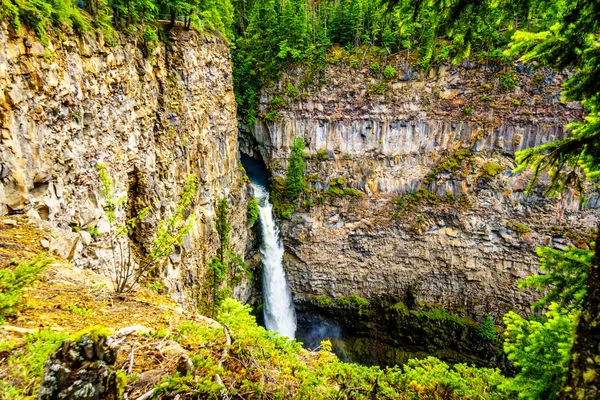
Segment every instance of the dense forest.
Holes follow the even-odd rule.
[[[233,63],[233,78],[241,122],[251,128],[257,119],[257,109],[261,88],[277,79],[285,68],[298,64],[315,77],[327,67],[327,52],[334,46],[344,47],[358,63],[368,50],[382,58],[399,52],[423,71],[443,63],[459,63],[468,58],[509,65],[518,60],[570,71],[571,77],[564,86],[563,96],[570,101],[581,101],[587,113],[583,121],[573,121],[568,127],[573,134],[566,139],[517,153],[518,169],[532,168],[535,172],[529,188],[534,188],[539,176],[547,172],[551,180],[546,189],[547,195],[555,195],[572,186],[583,192],[586,181],[597,183],[600,178],[600,2],[593,0],[251,0],[2,0],[1,14],[16,31],[24,24],[34,30],[44,44],[67,28],[81,34],[92,30],[101,30],[109,43],[120,35],[137,35],[146,43],[168,40],[164,34],[178,24],[185,29],[219,32],[230,44]],[[381,370],[344,365],[323,356],[314,362],[323,374],[303,372],[319,384],[331,379],[357,386],[355,399],[379,389],[390,399],[405,391],[421,398],[475,398],[475,393],[485,389],[485,398],[516,397],[534,399],[568,398],[579,399],[600,397],[600,252],[592,241],[584,248],[555,249],[538,248],[543,275],[529,277],[521,284],[541,290],[546,295],[532,307],[540,309],[540,317],[527,319],[513,312],[504,317],[504,351],[519,370],[515,378],[503,378],[495,372],[459,365],[451,369],[437,361],[412,362],[401,372],[399,368],[389,370],[384,379]],[[245,330],[263,340],[264,333],[248,319],[247,311],[225,302],[229,310],[223,318],[243,335]],[[269,363],[299,370],[306,368],[297,361],[299,349],[287,342],[264,346],[277,357],[292,357],[292,361],[275,360]],[[184,382],[200,394],[199,383]],[[417,383],[418,376],[426,378],[427,384]]]

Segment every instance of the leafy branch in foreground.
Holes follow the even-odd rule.
[[[20,301],[20,296],[24,287],[30,285],[45,268],[48,265],[54,261],[46,257],[42,254],[27,262],[18,265],[12,270],[8,268],[4,269],[0,269],[0,323],[4,321],[4,317],[13,311],[15,307],[19,305]]]
[[[122,293],[131,290],[143,276],[158,267],[174,249],[178,245],[182,244],[184,237],[188,235],[194,224],[196,217],[193,213],[185,218],[187,208],[191,205],[193,196],[196,190],[196,175],[188,175],[185,188],[174,213],[170,218],[160,221],[152,247],[148,255],[141,258],[141,262],[136,262],[134,253],[128,239],[135,229],[139,222],[143,221],[152,210],[152,206],[143,207],[137,214],[121,223],[118,220],[118,214],[122,214],[126,198],[124,197],[116,198],[114,192],[114,185],[104,163],[98,163],[97,168],[100,181],[100,187],[104,200],[104,211],[109,223],[109,239],[112,253],[113,281],[115,293]]]
[[[519,165],[515,172],[520,172],[530,167],[534,172],[534,177],[530,180],[527,190],[531,191],[537,183],[540,175],[543,171],[548,171],[551,180],[545,192],[550,195],[555,195],[562,192],[569,186],[575,187],[580,193],[584,191],[582,176],[591,181],[600,181],[600,139],[600,114],[593,113],[585,117],[584,122],[573,122],[566,127],[571,130],[572,135],[565,139],[545,144],[535,148],[526,149],[516,153],[516,159]]]
[[[504,348],[509,360],[513,361],[515,366],[521,369],[514,379],[507,381],[502,388],[519,395],[519,398],[532,399],[556,399],[567,377],[568,363],[571,357],[571,349],[573,342],[573,333],[577,324],[577,313],[568,313],[557,304],[553,303],[549,305],[549,310],[541,320],[527,320],[513,312],[506,313],[504,320],[506,326]]]
[[[519,282],[519,287],[533,287],[540,291],[548,291],[541,299],[533,305],[533,309],[543,309],[554,303],[567,310],[580,310],[586,290],[586,284],[594,253],[593,251],[586,249],[569,248],[564,250],[559,250],[546,247],[538,247],[536,251],[540,261],[540,270],[545,273],[531,276]]]

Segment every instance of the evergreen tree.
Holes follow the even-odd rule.
[[[304,178],[304,171],[306,167],[305,160],[305,146],[303,138],[299,137],[295,139],[291,149],[291,153],[288,166],[286,180],[286,194],[291,199],[297,199],[300,194],[306,187],[306,182]]]
[[[560,21],[548,30],[539,33],[517,32],[511,54],[526,52],[522,58],[526,61],[537,60],[559,69],[570,68],[578,72],[566,82],[564,93],[567,100],[582,100],[589,113],[582,122],[571,123],[568,127],[573,133],[568,138],[520,152],[517,156],[521,169],[531,166],[536,174],[530,185],[532,189],[541,171],[549,171],[551,179],[547,192],[553,194],[563,191],[570,184],[582,189],[582,178],[598,181],[600,177],[600,44],[598,40],[600,33],[600,1],[572,0]],[[600,359],[598,352],[600,345],[600,245],[599,237],[596,241],[595,254],[588,270],[587,291],[582,304],[582,310],[576,332],[567,381],[560,398],[575,399],[600,397]],[[532,1],[536,4],[548,2]]]
[[[217,207],[216,220],[216,227],[219,237],[220,244],[218,251],[218,256],[220,263],[225,263],[225,256],[228,248],[229,242],[229,235],[231,228],[230,224],[228,220],[229,210],[229,206],[227,198],[223,197],[218,203]]]

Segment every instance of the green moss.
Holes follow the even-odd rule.
[[[470,162],[473,156],[473,151],[470,149],[458,149],[448,156],[443,158],[438,164],[433,171],[436,175],[440,173],[447,172],[451,173],[457,171],[463,167],[466,162]]]
[[[321,306],[326,307],[332,304],[333,300],[327,296],[323,295],[318,296],[312,295],[309,297],[312,302],[317,303]]]
[[[425,204],[432,205],[436,205],[440,203],[441,199],[435,195],[435,194],[424,188],[420,188],[419,190],[410,194],[404,195],[393,201],[396,206],[397,206],[398,210],[410,210],[415,209],[418,205]]]
[[[71,335],[70,340],[74,342],[79,341],[82,337],[86,336],[93,341],[97,341],[103,338],[109,337],[111,333],[109,329],[103,326],[95,325],[84,329]]]
[[[596,370],[592,369],[587,369],[583,374],[583,378],[585,383],[589,383],[595,380],[597,375],[597,374]]]
[[[385,92],[386,86],[388,86],[384,83],[379,83],[377,84],[373,84],[368,87],[367,90],[368,93],[371,94],[383,95]]]
[[[327,150],[325,149],[321,149],[317,150],[317,160],[320,161],[324,161],[328,159]]]
[[[265,114],[265,119],[273,122],[274,121],[277,119],[278,115],[278,110],[272,110]]]
[[[514,70],[509,70],[511,71],[507,71],[504,75],[500,77],[500,82],[504,90],[510,90],[515,88],[516,86],[516,76]]]
[[[350,302],[358,306],[359,307],[365,307],[369,306],[369,301],[366,299],[359,296],[355,294],[352,294],[350,297]]]
[[[515,221],[510,220],[506,222],[506,227],[518,233],[524,234],[527,233],[531,232],[531,228],[530,228],[526,225],[519,223]]]
[[[492,179],[501,173],[505,171],[506,168],[504,166],[491,162],[485,162],[481,167],[480,172],[481,176],[485,179]]]

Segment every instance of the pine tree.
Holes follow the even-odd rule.
[[[229,210],[229,205],[226,196],[219,201],[217,208],[216,219],[216,227],[219,237],[220,243],[218,251],[218,256],[221,264],[225,263],[225,256],[228,248],[229,242],[229,235],[231,228],[230,224],[228,220]]]
[[[304,171],[306,167],[304,149],[305,151],[305,146],[303,138],[299,137],[295,139],[291,149],[291,153],[289,161],[286,179],[286,193],[288,198],[293,199],[297,199],[300,194],[306,187],[306,183],[304,177]]]
[[[582,178],[598,181],[600,177],[600,50],[598,39],[600,32],[600,1],[573,0],[559,22],[548,30],[537,33],[517,32],[510,54],[525,52],[522,60],[543,62],[558,69],[569,68],[578,72],[566,82],[564,93],[567,100],[582,100],[589,113],[582,122],[574,122],[567,127],[573,132],[570,137],[532,149],[525,150],[516,155],[521,169],[531,166],[536,174],[530,185],[532,189],[541,171],[548,171],[552,179],[546,192],[553,194],[561,192],[570,184],[582,189]],[[600,357],[598,353],[600,346],[600,236],[595,245],[595,254],[590,265],[587,280],[587,292],[583,300],[580,318],[577,327],[567,381],[561,393],[563,399],[596,398],[600,397]],[[535,4],[545,2],[531,0]]]

